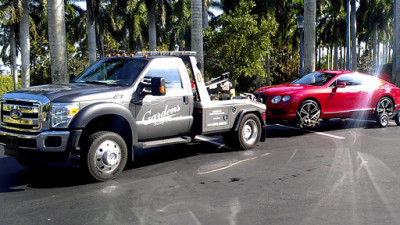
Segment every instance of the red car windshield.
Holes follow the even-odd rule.
[[[312,73],[305,75],[302,77],[293,81],[292,83],[295,84],[301,84],[310,85],[321,86],[325,84],[330,81],[330,80],[336,76],[335,74],[325,73],[316,72]]]

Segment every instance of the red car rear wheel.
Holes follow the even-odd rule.
[[[392,100],[388,97],[383,97],[378,101],[375,112],[377,120],[377,123],[379,127],[385,127],[388,125],[389,119],[393,114],[394,108],[394,104]]]

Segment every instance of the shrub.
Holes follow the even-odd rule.
[[[238,6],[228,14],[222,14],[218,29],[214,30],[210,28],[205,31],[204,43],[205,45],[205,70],[206,77],[213,77],[218,76],[224,72],[230,72],[230,79],[236,83],[236,91],[240,91],[248,92],[256,87],[256,78],[259,77],[263,79],[266,77],[265,64],[265,57],[271,50],[271,40],[276,31],[277,25],[276,21],[271,17],[261,19],[258,24],[257,15],[252,15],[251,11],[255,6],[254,1],[247,1],[241,0]]]
[[[0,75],[0,96],[7,92],[13,91],[14,89],[13,77],[11,76]],[[18,84],[19,89],[21,86],[21,80],[19,79]]]

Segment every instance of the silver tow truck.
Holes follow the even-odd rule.
[[[103,181],[115,178],[124,168],[128,160],[133,160],[135,149],[193,142],[196,135],[223,135],[225,144],[236,149],[251,149],[260,141],[265,141],[265,105],[249,99],[241,99],[218,101],[211,101],[202,74],[196,65],[195,52],[142,52],[133,57],[119,56],[104,58],[88,68],[70,82],[65,84],[52,84],[21,89],[4,94],[0,101],[0,144],[4,146],[6,155],[12,156],[21,164],[30,167],[42,166],[52,162],[63,162],[70,161],[81,167],[96,180]]]

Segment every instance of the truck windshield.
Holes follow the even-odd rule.
[[[294,84],[301,84],[310,85],[321,86],[325,84],[333,78],[335,77],[335,74],[325,73],[316,72],[312,73],[305,75],[302,77],[291,82]]]
[[[115,85],[130,86],[141,72],[148,62],[144,60],[132,59],[111,58],[107,59],[103,59],[88,68],[79,75],[75,82],[80,83],[93,83],[109,85]]]

